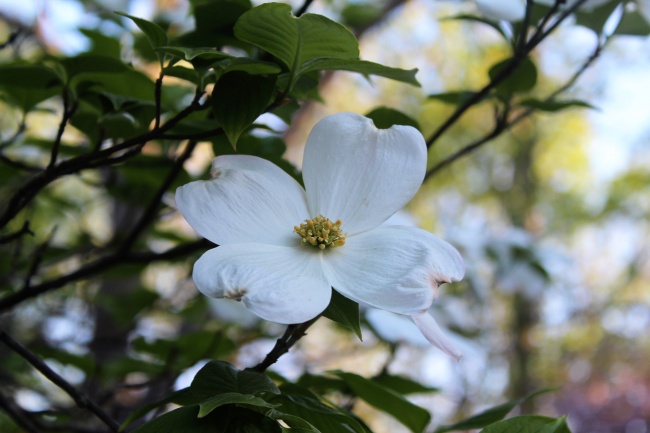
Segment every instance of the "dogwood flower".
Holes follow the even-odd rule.
[[[476,5],[480,12],[488,19],[499,21],[503,20],[513,22],[517,22],[524,19],[526,8],[526,4],[525,0],[475,0]]]
[[[461,280],[464,274],[464,264],[458,251],[446,242],[421,229],[402,226],[381,226],[388,218],[403,207],[417,192],[425,176],[427,151],[423,136],[414,128],[405,126],[377,129],[370,119],[351,113],[341,113],[324,118],[314,127],[307,141],[303,163],[304,187],[272,162],[254,156],[242,155],[219,155],[213,162],[213,180],[192,182],[177,189],[176,203],[183,216],[197,233],[220,246],[206,252],[194,265],[193,278],[198,289],[207,296],[243,301],[247,308],[263,319],[285,324],[303,323],[319,315],[329,304],[333,288],[349,299],[377,308],[411,317],[430,342],[456,358],[460,355],[446,339],[428,311],[441,284]]]

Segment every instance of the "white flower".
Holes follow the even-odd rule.
[[[497,21],[504,20],[512,22],[517,22],[524,19],[526,8],[526,4],[525,0],[475,0],[478,9],[486,18]]]
[[[324,118],[315,126],[308,139],[303,162],[304,189],[295,180],[274,164],[258,157],[243,155],[218,156],[213,163],[214,180],[191,182],[176,191],[176,202],[183,216],[199,234],[220,246],[205,253],[194,265],[193,278],[199,290],[210,297],[237,299],[263,319],[288,324],[305,322],[319,315],[330,303],[332,286],[341,294],[357,302],[396,313],[411,316],[431,342],[456,358],[460,355],[447,343],[432,317],[427,314],[440,284],[461,280],[464,274],[463,260],[454,247],[423,230],[413,227],[380,226],[411,199],[420,187],[426,171],[427,149],[422,135],[413,127],[399,126],[381,130],[376,128],[370,119],[351,113],[341,113]]]

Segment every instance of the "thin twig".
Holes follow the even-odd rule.
[[[154,129],[158,129],[160,127],[161,115],[161,103],[162,85],[164,74],[162,70],[161,70],[159,75],[155,83],[154,95],[155,105],[155,112]]]
[[[64,131],[70,119],[76,110],[77,106],[77,102],[73,102],[70,106],[70,96],[67,86],[63,90],[63,115],[54,141],[52,146],[50,162],[47,167],[47,170],[51,169],[56,163],[61,142]]]
[[[15,239],[19,238],[26,234],[29,234],[34,237],[34,233],[29,229],[29,221],[24,221],[22,228],[17,231],[4,236],[0,236],[0,244],[8,243]]]
[[[13,44],[21,32],[20,30],[16,30],[9,35],[8,39],[4,43],[0,44],[0,50],[5,48]]]
[[[36,426],[33,422],[30,416],[24,413],[24,411],[16,404],[3,394],[0,387],[0,408],[12,418],[19,427],[23,429],[28,433],[40,433]]]
[[[55,226],[51,231],[49,235],[43,243],[36,248],[32,262],[26,275],[25,276],[22,290],[26,290],[30,287],[33,276],[37,273],[44,254],[48,247],[51,240],[56,232],[57,227]]]
[[[479,91],[474,93],[455,110],[440,127],[433,132],[426,142],[429,148],[453,125],[457,122],[467,110],[482,100],[495,88],[517,70],[520,65],[537,46],[562,22],[581,5],[587,0],[578,0],[572,7],[563,12],[551,26],[548,30],[544,31],[541,24],[528,43],[523,46],[523,48],[516,50],[510,61]],[[555,13],[558,7],[558,0],[556,3],[546,15],[545,20]]]
[[[0,153],[0,161],[8,165],[13,167],[27,172],[36,173],[42,171],[42,167],[31,166],[19,161],[13,160],[4,155],[5,154]]]
[[[201,239],[196,241],[180,245],[161,253],[145,252],[134,252],[126,254],[114,253],[98,259],[86,264],[75,271],[57,278],[34,285],[25,290],[21,290],[17,292],[0,299],[0,313],[8,310],[22,302],[48,292],[59,288],[69,283],[79,280],[87,278],[126,263],[134,264],[136,263],[145,264],[157,261],[163,261],[181,258],[202,250],[215,247],[215,245],[205,239]]]
[[[104,423],[113,432],[119,431],[119,424],[90,399],[75,388],[68,382],[55,372],[42,360],[24,346],[16,341],[3,330],[0,329],[0,340],[12,350],[23,358],[31,365],[40,372],[48,379],[69,395],[80,408],[88,410]]]
[[[452,163],[464,156],[468,155],[477,149],[530,116],[536,111],[534,108],[528,108],[509,120],[507,124],[497,125],[491,132],[469,144],[446,158],[427,171],[425,177],[425,181]],[[602,41],[597,43],[596,47],[592,53],[582,65],[576,71],[567,82],[550,94],[544,101],[551,101],[572,87],[580,76],[597,60],[612,37],[608,36]]]
[[[263,361],[249,369],[258,372],[262,372],[275,363],[283,355],[304,336],[306,335],[306,331],[311,325],[317,321],[320,316],[318,316],[304,323],[288,325],[283,335],[276,342],[273,348],[265,357]]]
[[[182,171],[184,163],[190,158],[196,146],[197,141],[190,141],[187,145],[182,153],[177,159],[167,176],[161,184],[148,205],[138,222],[127,236],[118,250],[123,253],[129,251],[139,236],[155,217],[161,200],[163,196],[180,173]]]
[[[315,0],[304,0],[304,1],[300,8],[296,11],[294,15],[297,17],[299,17],[305,13],[313,2]]]

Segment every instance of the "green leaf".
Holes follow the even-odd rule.
[[[384,14],[384,10],[380,5],[373,2],[365,2],[363,3],[352,3],[345,6],[341,12],[341,19],[343,23],[352,28],[364,28],[378,20]]]
[[[275,89],[276,76],[252,75],[238,71],[233,71],[222,76],[214,87],[212,100],[215,117],[224,130],[231,144],[235,148],[238,139],[242,132],[252,124],[258,116],[264,112],[269,105]]]
[[[419,130],[420,128],[418,122],[411,117],[397,110],[386,107],[378,107],[364,115],[372,120],[376,127],[380,129],[387,129],[395,125],[402,125],[411,126]]]
[[[316,58],[305,63],[301,69],[301,73],[323,70],[339,70],[360,73],[366,75],[375,75],[406,83],[417,87],[421,87],[415,76],[418,69],[407,70],[389,67],[379,64],[373,62],[356,59]]]
[[[584,26],[594,31],[598,34],[601,34],[605,24],[614,11],[618,6],[621,3],[620,0],[613,0],[590,11],[580,10],[576,13],[576,24]]]
[[[496,30],[506,41],[510,40],[506,34],[500,26],[498,22],[491,21],[483,17],[476,16],[468,14],[463,14],[444,18],[443,21],[464,21],[481,23],[486,25]]]
[[[164,75],[178,78],[183,80],[188,81],[198,86],[200,83],[200,77],[196,70],[184,67],[178,66],[171,66],[163,69]]]
[[[282,412],[302,419],[308,422],[322,433],[339,433],[343,432],[366,433],[371,433],[369,429],[359,420],[352,415],[341,410],[327,405],[320,401],[318,397],[309,391],[294,384],[287,383],[281,386],[282,394],[270,400],[271,403],[280,403]]]
[[[120,43],[118,39],[106,35],[98,30],[88,29],[79,29],[79,31],[91,41],[91,49],[87,52],[95,54],[99,54],[120,59],[121,50]]]
[[[620,21],[616,29],[615,34],[620,35],[647,36],[650,32],[650,24],[638,10],[631,12],[625,12]]]
[[[225,393],[213,397],[200,403],[200,410],[198,416],[200,418],[204,417],[219,407],[228,404],[237,404],[246,406],[250,406],[268,408],[274,408],[278,406],[271,404],[260,398],[252,395],[237,393]]]
[[[180,37],[177,42],[177,44],[196,47],[207,46],[221,47],[227,45],[247,49],[251,47],[247,44],[243,43],[234,37],[233,32],[233,27],[238,18],[245,12],[251,8],[250,0],[214,0],[204,1],[192,0],[193,12],[195,23],[195,30]]]
[[[67,75],[68,82],[76,76],[83,74],[90,74],[94,73],[111,74],[125,72],[128,68],[121,60],[113,57],[95,54],[81,54],[74,57],[61,59],[60,63],[63,67]]]
[[[557,419],[539,416],[518,416],[490,425],[482,430],[481,433],[570,433],[565,416]]]
[[[359,305],[358,303],[351,300],[338,293],[336,290],[332,290],[332,297],[330,303],[326,309],[322,314],[329,319],[340,324],[345,327],[351,330],[362,340],[362,334],[360,326]]]
[[[464,103],[473,97],[477,93],[472,91],[451,91],[435,94],[431,94],[427,96],[427,99],[432,100],[436,100],[440,101],[444,103],[455,105],[460,105]]]
[[[225,72],[236,71],[242,71],[252,75],[267,74],[277,74],[281,72],[281,68],[277,64],[248,58],[233,58],[219,62],[219,66],[224,69]]]
[[[183,404],[178,402],[191,394],[189,388],[185,388],[174,392],[160,400],[145,405],[131,412],[125,421],[120,426],[120,431],[122,431],[134,421],[140,418],[153,410],[170,403]]]
[[[400,395],[390,389],[383,386],[371,380],[355,374],[338,371],[330,372],[343,379],[357,396],[376,408],[393,416],[415,433],[423,432],[429,422],[431,417],[428,411],[410,402]]]
[[[226,433],[228,426],[228,420],[221,417],[197,418],[198,406],[187,406],[166,413],[156,418],[144,425],[132,431],[132,433],[177,433],[181,432],[202,433]]]
[[[320,431],[310,423],[300,417],[284,413],[274,409],[272,409],[265,413],[265,416],[275,420],[281,420],[291,428],[289,429],[282,428],[282,432],[293,433],[320,433]]]
[[[487,426],[501,420],[515,407],[527,400],[535,397],[541,394],[553,391],[553,389],[542,389],[542,390],[532,393],[522,398],[517,399],[486,410],[454,424],[441,426],[434,433],[442,433],[450,431],[461,430],[479,429]]]
[[[530,98],[530,99],[521,100],[520,105],[533,108],[542,111],[553,112],[560,111],[567,108],[574,107],[589,108],[594,109],[596,108],[592,105],[583,101],[577,100],[568,100],[564,101],[550,100],[542,100]]]
[[[297,78],[305,72],[304,67],[307,62],[320,58],[349,59],[358,59],[359,53],[357,40],[351,32],[343,26],[321,15],[305,14],[298,19],[291,14],[291,5],[276,3],[267,3],[258,6],[243,14],[237,22],[234,28],[234,33],[237,38],[263,49],[279,59],[291,71],[290,89]]]
[[[8,64],[0,65],[0,87],[21,87],[30,88],[34,87],[41,88],[51,88],[62,84],[60,79],[54,70],[40,65],[36,65],[20,63]]]
[[[403,376],[393,375],[383,373],[370,379],[374,382],[392,390],[393,391],[403,395],[418,393],[425,393],[438,392],[439,388],[428,387]]]
[[[280,394],[277,386],[264,374],[246,370],[242,371],[238,370],[228,363],[221,361],[210,361],[198,372],[192,382],[190,388],[195,395],[199,398],[208,399],[220,394],[229,393],[251,394],[266,393]]]
[[[154,23],[140,18],[129,15],[123,12],[114,11],[117,14],[123,16],[132,20],[144,34],[151,46],[154,50],[159,47],[166,46],[168,42],[168,39],[165,31],[161,27]],[[166,57],[158,51],[155,52],[162,66]]]
[[[511,97],[514,93],[518,93],[530,91],[535,85],[537,81],[537,69],[530,58],[524,58],[514,71],[513,71],[495,87],[497,95],[507,99]],[[513,59],[506,59],[492,66],[489,71],[489,76],[491,80],[495,80],[503,71],[505,68],[509,68]]]
[[[168,54],[182,60],[191,61],[198,57],[209,60],[220,60],[233,58],[233,56],[209,47],[190,48],[170,46],[162,46],[157,48],[157,50]]]

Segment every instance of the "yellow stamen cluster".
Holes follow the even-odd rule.
[[[301,244],[314,246],[322,250],[328,247],[338,247],[344,245],[345,241],[345,235],[341,229],[341,219],[334,222],[321,215],[319,215],[312,219],[308,219],[299,226],[295,226],[294,230],[301,238]]]

